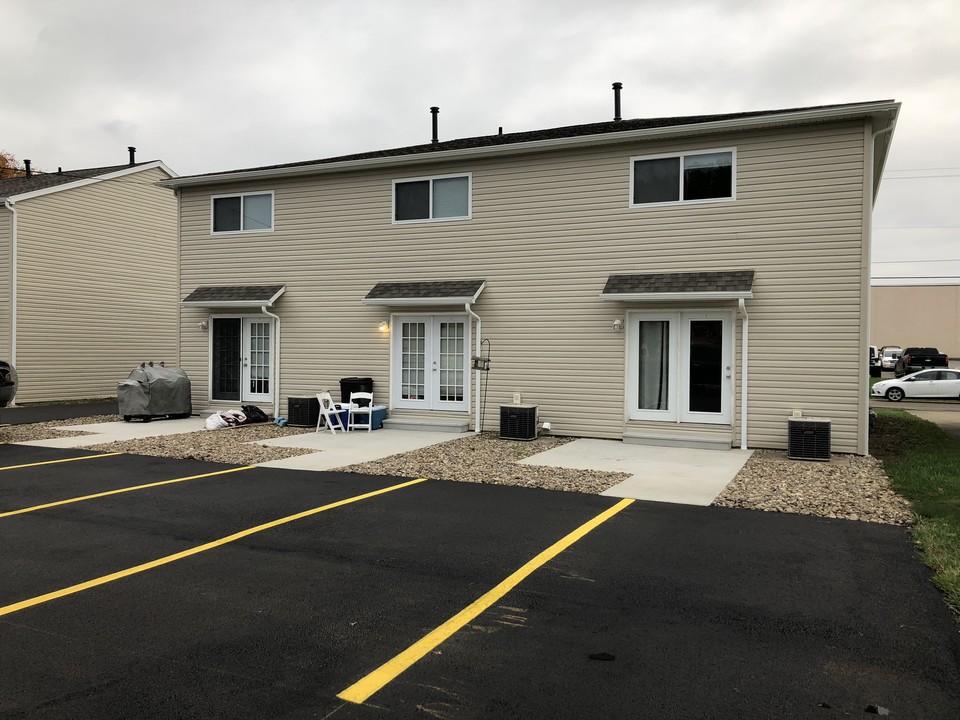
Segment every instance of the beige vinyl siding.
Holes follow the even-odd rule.
[[[10,342],[11,305],[12,301],[11,288],[12,257],[11,253],[12,243],[12,236],[13,214],[0,202],[0,359],[11,361]]]
[[[952,358],[960,357],[960,284],[948,285],[876,286],[871,289],[872,301],[870,344],[879,346],[887,345],[935,347]]]
[[[600,301],[599,295],[609,274],[756,269],[754,299],[746,301],[750,319],[750,446],[784,447],[787,417],[794,408],[833,419],[836,451],[857,452],[857,401],[863,226],[864,127],[860,122],[669,141],[640,142],[378,170],[183,190],[181,298],[200,285],[286,283],[288,290],[273,310],[282,317],[282,410],[288,397],[337,387],[338,377],[372,375],[378,402],[386,402],[389,374],[388,340],[376,330],[391,309],[361,303],[375,282],[483,278],[488,284],[474,308],[491,343],[491,370],[485,377],[484,429],[497,429],[499,408],[518,391],[559,434],[621,438],[625,424],[625,335],[612,332],[612,321],[643,305]],[[737,200],[630,209],[629,186],[631,156],[736,147]],[[391,222],[392,180],[460,172],[472,173],[472,220],[396,225]],[[212,237],[210,233],[210,196],[217,193],[275,191],[275,231],[270,233]],[[208,398],[209,334],[196,328],[208,312],[186,308],[182,314],[182,360],[192,373],[198,403]],[[828,372],[800,360],[812,350],[837,359]],[[677,308],[732,309],[735,303],[674,304]],[[408,314],[437,314],[464,309],[450,307]],[[740,428],[737,411],[732,420],[735,434]]]
[[[169,176],[157,168],[18,202],[18,314],[17,351],[20,380],[18,402],[115,396],[117,386],[139,362],[154,360],[176,364],[178,306],[176,200],[173,192],[153,184]]]

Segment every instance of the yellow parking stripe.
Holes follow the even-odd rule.
[[[0,467],[0,471],[42,466],[84,460],[101,458],[115,456],[123,453],[118,452],[107,453],[69,458],[32,463]]]
[[[45,509],[118,494],[182,482],[252,469],[257,466],[242,466],[219,471],[184,477],[106,491],[84,496],[76,497],[11,511],[0,512],[0,518],[33,512]]]
[[[498,601],[528,576],[597,527],[635,501],[631,499],[624,499],[575,530],[543,551],[485,594],[395,657],[337,695],[340,699],[359,704],[365,701]]]
[[[266,530],[326,511],[424,482],[426,478],[420,478],[348,498],[262,524],[198,546],[139,565],[52,592],[5,606],[0,608],[0,616],[4,616],[60,598],[74,594],[180,560],[227,544]]]

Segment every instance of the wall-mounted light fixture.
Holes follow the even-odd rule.
[[[378,326],[380,332],[385,333],[389,331],[389,322],[387,321],[381,321]]]
[[[208,322],[206,321],[202,321],[197,324],[198,329],[202,331],[204,331],[208,329]]]
[[[613,331],[618,333],[623,331],[624,325],[623,320],[618,318],[613,321],[612,326]]]

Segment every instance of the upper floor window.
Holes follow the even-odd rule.
[[[466,219],[470,218],[470,175],[457,175],[394,181],[394,212],[393,217],[395,222],[409,222],[439,220]]]
[[[212,198],[212,228],[214,233],[235,232],[260,232],[273,230],[273,193],[242,194],[225,196],[217,196]]]
[[[631,206],[655,204],[733,199],[735,183],[735,151],[731,149],[666,156],[632,157],[631,196]]]

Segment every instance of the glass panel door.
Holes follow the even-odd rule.
[[[426,380],[425,376],[426,360],[426,323],[421,321],[405,321],[400,323],[401,332],[400,337],[401,346],[400,359],[400,398],[405,401],[413,401],[417,402],[426,401]]]
[[[627,400],[627,418],[635,420],[655,420],[669,422],[714,423],[721,424],[730,422],[730,399],[732,390],[731,313],[719,311],[689,312],[636,312],[627,314],[627,385],[625,389]]]
[[[400,330],[393,338],[394,367],[392,376],[393,400],[395,406],[428,410],[469,410],[470,375],[469,370],[469,320],[461,316],[408,316],[396,318],[392,324]]]
[[[272,365],[272,348],[271,331],[272,321],[264,319],[244,318],[244,346],[242,372],[242,400],[265,401],[272,399],[271,375]]]
[[[692,412],[708,412],[717,413],[721,411],[722,361],[722,330],[723,322],[719,320],[691,320],[689,328],[689,378],[688,409]]]
[[[438,401],[443,402],[464,403],[465,378],[465,360],[464,345],[465,323],[461,321],[457,322],[446,322],[440,321],[438,325],[438,338],[439,342],[438,355],[439,368],[438,387]]]
[[[215,400],[240,400],[241,338],[241,318],[212,318],[212,345],[211,349],[212,359],[211,397]]]
[[[670,322],[666,320],[642,320],[638,325],[639,359],[638,376],[637,407],[642,410],[668,411],[670,407]]]
[[[730,400],[732,389],[732,360],[730,331],[732,324],[730,313],[681,313],[681,341],[682,362],[680,421],[723,424],[730,422]]]

